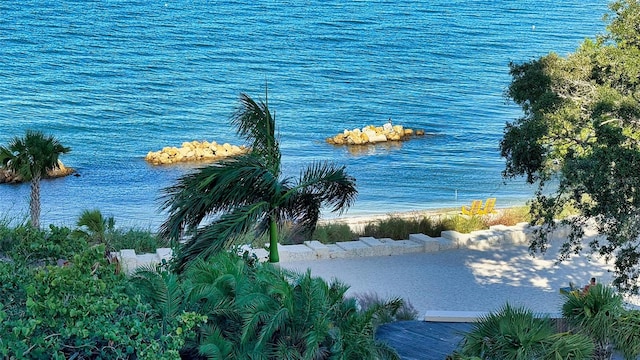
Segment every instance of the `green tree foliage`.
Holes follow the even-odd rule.
[[[560,258],[564,259],[581,251],[586,242],[588,250],[609,259],[614,258],[616,275],[614,284],[621,289],[637,291],[640,271],[640,133],[640,5],[636,0],[623,0],[612,3],[607,32],[593,40],[588,39],[573,53],[563,58],[553,53],[523,64],[511,64],[512,81],[507,95],[524,110],[524,117],[507,124],[500,146],[502,155],[506,159],[505,178],[525,176],[530,183],[537,183],[539,188],[531,207],[533,223],[544,225],[531,245],[533,251],[545,251],[548,246],[548,234],[558,225],[553,219],[567,206],[575,208],[579,215],[560,222],[571,226],[572,234],[563,246]],[[583,230],[588,220],[594,221],[597,229],[604,237],[585,242]]]
[[[397,353],[384,344],[374,340],[375,323],[382,313],[398,310],[402,302],[398,300],[377,304],[366,310],[359,310],[354,299],[345,298],[346,286],[339,283],[328,283],[307,273],[301,274],[284,271],[269,264],[256,264],[231,253],[221,252],[207,260],[197,259],[180,275],[180,279],[167,271],[156,273],[147,269],[138,271],[134,279],[142,292],[156,310],[160,324],[170,323],[181,311],[189,310],[206,316],[208,320],[198,331],[198,338],[189,345],[191,357],[200,356],[213,359],[318,359],[398,359]]]
[[[25,136],[21,138],[17,137],[10,141],[8,147],[0,147],[0,163],[4,167],[20,175],[26,181],[31,182],[30,210],[31,224],[38,229],[39,225],[41,204],[40,199],[40,180],[45,176],[48,171],[59,167],[58,159],[60,155],[70,152],[70,148],[62,146],[57,139],[52,136],[46,136],[41,132],[28,130]]]
[[[165,189],[166,197],[164,208],[170,214],[161,227],[161,235],[176,242],[186,233],[191,238],[178,253],[181,268],[197,256],[206,258],[223,249],[235,238],[254,229],[257,237],[268,232],[269,236],[270,262],[278,262],[278,227],[285,223],[293,224],[303,232],[312,234],[319,217],[321,205],[327,205],[334,211],[341,211],[351,205],[356,196],[355,179],[346,173],[345,168],[326,163],[315,163],[303,170],[297,179],[283,178],[281,170],[281,154],[275,131],[275,119],[270,112],[266,103],[257,103],[244,93],[240,97],[241,105],[231,119],[232,125],[236,126],[239,135],[247,140],[251,149],[249,154],[216,163],[180,178],[176,185]]]

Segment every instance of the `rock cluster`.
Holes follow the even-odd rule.
[[[61,161],[58,161],[58,168],[48,171],[45,178],[55,178],[67,176],[72,174],[76,172],[75,169],[66,167]],[[23,182],[22,177],[18,174],[6,169],[0,169],[0,183],[19,183]]]
[[[424,135],[424,130],[416,130],[405,128],[401,125],[393,125],[390,123],[386,123],[382,126],[378,126],[368,125],[361,129],[357,129],[349,130],[345,129],[344,132],[328,138],[326,140],[327,143],[337,145],[360,145],[391,141],[400,141],[407,140],[413,136],[420,136]]]
[[[226,143],[221,145],[215,142],[202,141],[204,142],[195,141],[190,142],[184,142],[180,148],[174,147],[165,147],[161,150],[156,152],[150,152],[146,155],[145,160],[154,165],[165,165],[186,162],[209,162],[219,160],[227,157],[240,155],[248,152],[248,148],[244,146],[237,146]]]

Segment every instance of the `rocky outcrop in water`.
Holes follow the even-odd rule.
[[[389,122],[381,126],[368,125],[361,129],[345,130],[341,133],[326,139],[327,143],[335,145],[361,145],[392,141],[404,141],[416,136],[420,136],[424,135],[424,130],[416,130],[405,128],[401,125],[393,125]]]
[[[180,148],[174,147],[166,147],[159,151],[154,152],[150,152],[146,155],[145,160],[154,165],[166,165],[189,162],[211,162],[232,156],[240,155],[248,152],[248,148],[244,146],[231,145],[227,143],[220,145],[215,142],[202,141],[204,142],[195,141],[190,142],[184,142]]]
[[[76,172],[75,169],[67,167],[60,161],[58,161],[58,168],[48,171],[44,178],[55,178],[67,176],[72,174]],[[21,176],[9,170],[5,169],[0,169],[0,183],[20,183],[24,181]]]

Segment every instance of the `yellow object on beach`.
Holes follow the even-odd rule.
[[[490,214],[495,212],[495,208],[496,198],[487,198],[484,208],[482,205],[482,200],[473,200],[470,206],[462,206],[462,214],[471,216],[476,215],[485,215]]]
[[[496,198],[488,198],[485,204],[484,208],[480,209],[478,212],[479,215],[487,215],[495,212],[495,208]]]
[[[482,200],[473,200],[470,207],[464,206],[462,206],[462,212],[464,215],[468,215],[472,216],[477,214],[481,209],[482,205]]]

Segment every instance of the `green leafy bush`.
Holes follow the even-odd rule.
[[[476,216],[472,217],[457,216],[446,216],[435,218],[429,217],[425,217],[418,219],[408,219],[397,217],[391,217],[371,223],[367,224],[363,231],[363,236],[370,236],[378,238],[389,238],[397,240],[408,239],[410,234],[421,233],[434,237],[439,237],[442,231],[449,230],[453,230],[464,233],[488,228],[483,217]]]
[[[134,228],[130,228],[125,230],[116,229],[110,236],[109,245],[115,252],[124,249],[134,249],[138,253],[155,253],[156,249],[161,248],[166,248],[171,246],[169,241],[160,238],[149,230]]]
[[[170,247],[169,241],[162,239],[150,231],[136,228],[121,229],[115,228],[115,221],[113,217],[104,218],[100,210],[86,210],[82,212],[76,224],[77,228],[73,231],[73,235],[86,241],[92,244],[104,244],[108,252],[126,249],[132,249],[139,253],[153,253],[157,248]]]
[[[20,225],[12,229],[8,228],[0,229],[0,247],[0,252],[15,261],[35,265],[40,265],[56,263],[60,259],[67,259],[77,252],[82,250],[86,245],[86,241],[71,237],[71,231],[65,227],[57,227],[51,224],[48,231],[41,230],[28,225]]]
[[[189,336],[194,335],[192,329],[196,324],[191,313],[183,313],[164,331],[157,322],[147,321],[155,316],[150,306],[137,294],[137,290],[123,274],[118,273],[117,266],[106,261],[104,245],[90,246],[85,242],[77,248],[76,238],[69,236],[69,230],[52,227],[51,234],[28,228],[17,228],[14,235],[20,241],[12,248],[13,262],[0,262],[0,335],[0,357],[22,359],[179,359],[179,351],[184,345]],[[49,264],[48,255],[43,259],[37,259],[48,239],[55,245],[52,249],[68,260],[62,266]],[[30,242],[25,239],[31,239],[35,252],[21,259]],[[64,252],[74,247],[75,255]],[[67,240],[68,244],[63,241],[58,242],[58,238]]]

